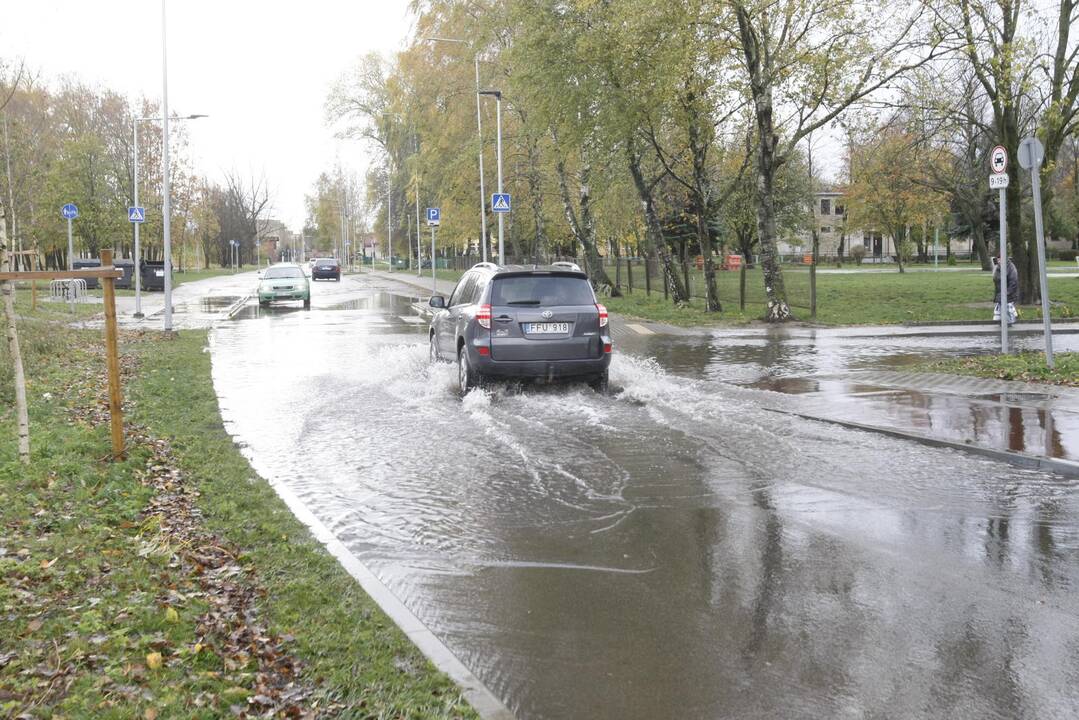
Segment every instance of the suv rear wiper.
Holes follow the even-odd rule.
[[[537,305],[541,304],[541,300],[520,300],[518,301],[511,301],[506,304],[510,305]]]

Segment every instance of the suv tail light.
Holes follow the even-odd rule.
[[[598,311],[599,315],[599,328],[607,327],[609,319],[608,312],[605,306],[601,304],[597,304],[596,307]]]
[[[492,316],[491,305],[487,304],[488,305],[482,305],[476,315],[476,319],[481,327],[486,329],[490,329]]]

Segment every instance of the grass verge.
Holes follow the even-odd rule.
[[[993,290],[990,276],[980,272],[909,272],[901,274],[894,272],[817,274],[817,323],[828,325],[870,325],[933,322],[965,322],[991,319]],[[690,274],[695,297],[687,308],[676,308],[663,298],[662,286],[657,278],[650,296],[641,289],[642,279],[637,276],[635,292],[605,301],[611,310],[628,316],[680,325],[722,325],[739,324],[763,317],[766,308],[761,271],[755,268],[746,274],[746,310],[739,310],[739,280],[736,272],[717,272],[717,285],[724,312],[710,313],[703,310],[703,276]],[[1059,319],[1079,317],[1079,277],[1049,277],[1052,317]],[[784,278],[795,319],[810,321],[809,271],[797,268],[784,268]],[[1037,320],[1041,318],[1040,306],[1022,306],[1021,311],[1024,320]],[[623,293],[627,290],[623,276]]]
[[[171,340],[155,334],[125,335],[123,345],[130,456],[124,462],[107,462],[108,431],[101,403],[104,372],[99,333],[51,324],[23,334],[48,334],[64,351],[46,346],[29,368],[33,461],[30,469],[16,463],[12,409],[6,404],[0,420],[0,613],[5,621],[0,653],[0,715],[37,718],[192,718],[245,717],[442,718],[475,717],[452,682],[435,670],[288,510],[265,481],[257,477],[222,427],[212,386],[205,332],[186,332]]]
[[[1055,367],[1051,370],[1047,367],[1044,353],[1029,352],[1012,355],[990,355],[958,358],[926,364],[917,369],[925,371],[1029,382],[1045,383],[1079,387],[1079,353],[1074,352],[1054,354]]]

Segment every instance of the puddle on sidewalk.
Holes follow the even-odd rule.
[[[242,298],[239,296],[211,296],[199,299],[197,302],[186,302],[174,305],[173,310],[173,314],[211,314],[222,313],[226,311]]]

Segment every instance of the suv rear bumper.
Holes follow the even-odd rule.
[[[561,378],[595,376],[605,372],[610,366],[612,353],[605,353],[599,358],[559,360],[498,361],[478,353],[476,346],[468,347],[470,364],[475,371],[481,374],[494,377],[533,378]]]

